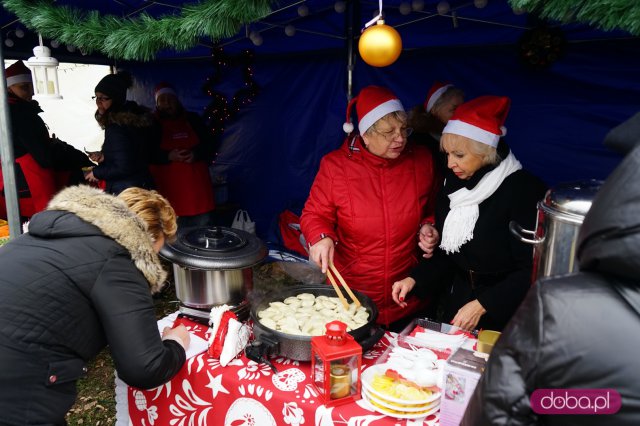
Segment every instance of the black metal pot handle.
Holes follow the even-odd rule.
[[[379,326],[373,325],[370,331],[371,335],[365,338],[358,341],[362,348],[363,353],[370,349],[382,338],[385,333],[385,329]]]

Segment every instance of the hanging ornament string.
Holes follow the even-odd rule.
[[[379,0],[379,12],[377,16],[376,16],[365,24],[363,31],[375,23],[383,19],[383,15],[382,11],[383,7],[382,0]]]

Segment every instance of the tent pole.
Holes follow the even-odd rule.
[[[0,80],[0,153],[2,172],[4,184],[4,195],[10,232],[10,238],[14,238],[20,235],[21,231],[20,218],[14,164],[14,155],[11,134],[11,126],[7,98],[6,78],[4,68],[3,43],[0,43],[0,63],[2,63],[2,72]]]
[[[347,0],[347,12],[345,16],[346,35],[347,59],[347,85],[346,89],[347,97],[347,101],[351,100],[353,96],[353,73],[355,66],[355,60],[354,45],[355,41],[354,34],[354,28],[357,24],[356,16],[360,14],[356,12],[356,3],[360,2],[356,0]]]

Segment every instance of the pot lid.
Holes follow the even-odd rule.
[[[543,201],[544,207],[557,212],[571,214],[584,217],[590,208],[593,200],[603,181],[592,179],[590,180],[578,181],[562,183],[553,188],[548,190]]]
[[[187,228],[179,230],[175,241],[164,245],[160,251],[160,255],[171,262],[188,268],[209,270],[218,269],[240,269],[253,266],[263,260],[267,255],[268,251],[264,243],[254,235],[241,230],[217,226],[200,228]]]

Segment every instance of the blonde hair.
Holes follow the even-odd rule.
[[[387,122],[392,117],[394,118],[402,124],[406,124],[407,118],[407,113],[404,111],[395,111],[390,113],[389,113],[379,119],[370,127],[366,130],[364,134],[369,136],[373,133],[377,132],[379,123],[383,122]]]
[[[453,145],[462,146],[468,149],[473,154],[480,157],[483,165],[496,165],[500,163],[501,159],[497,152],[496,148],[491,146],[457,134],[446,133],[442,135],[440,142],[440,150],[444,152],[444,143],[452,143]]]
[[[177,228],[176,215],[174,210],[167,199],[160,195],[157,191],[144,189],[136,187],[132,187],[126,189],[119,194],[118,198],[124,201],[130,209],[146,223],[148,232],[153,242],[158,240],[162,236],[169,242],[175,239]]]

